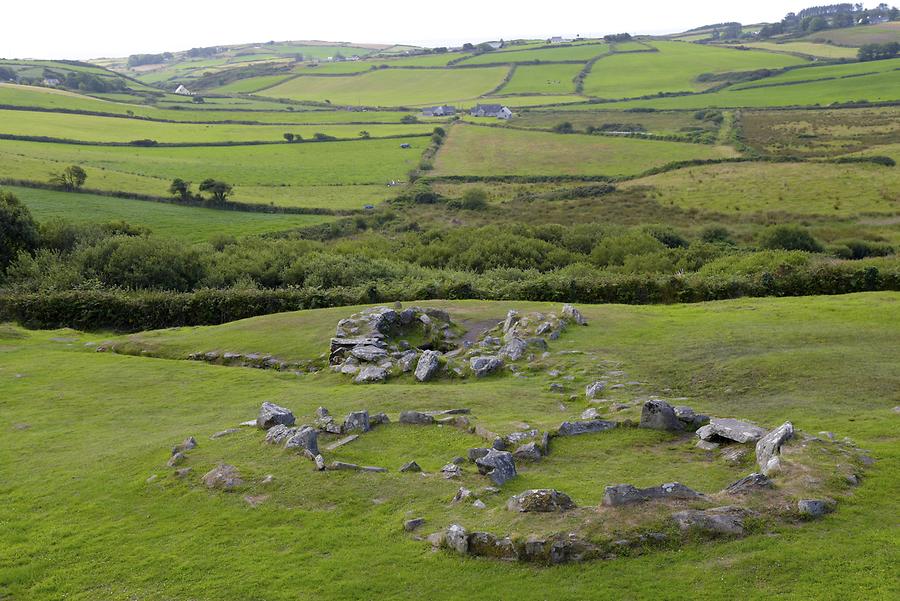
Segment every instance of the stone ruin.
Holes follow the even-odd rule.
[[[588,325],[584,317],[573,305],[564,305],[560,313],[526,313],[510,310],[504,321],[481,335],[475,344],[461,340],[463,329],[453,322],[446,311],[432,308],[412,307],[406,309],[381,307],[367,309],[339,322],[329,350],[329,362],[333,371],[353,376],[354,382],[362,384],[383,382],[391,376],[412,372],[418,382],[428,382],[443,372],[460,378],[470,375],[480,378],[496,373],[508,364],[523,360],[532,362],[537,355],[548,351],[548,341],[557,340],[569,324]]]

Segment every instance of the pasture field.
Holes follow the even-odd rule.
[[[866,214],[900,214],[900,172],[895,168],[862,164],[786,163],[738,163],[692,167],[624,182],[619,186],[625,190],[650,185],[656,192],[650,196],[662,204],[732,215],[752,213],[784,213],[794,215],[816,215],[845,218]]]
[[[786,42],[782,43],[770,42],[755,42],[740,44],[746,47],[779,52],[786,52],[797,53],[815,57],[834,59],[856,59],[858,50],[856,48],[830,45],[828,44],[809,42]]]
[[[886,43],[900,41],[900,22],[889,22],[879,24],[821,31],[808,35],[806,39],[813,41],[846,46],[859,46],[874,43]]]
[[[653,167],[678,160],[720,158],[736,155],[733,149],[725,147],[602,136],[570,135],[469,125],[459,125],[453,127],[435,162],[435,175],[472,175],[479,176],[502,175],[599,175],[616,176],[636,174]]]
[[[307,75],[325,74],[332,75],[352,74],[365,72],[371,69],[374,63],[359,61],[348,61],[346,62],[303,63],[295,66],[292,71],[294,74]]]
[[[99,169],[130,176],[137,175],[171,181],[176,176],[196,183],[208,178],[224,180],[237,187],[243,186],[358,184],[385,184],[391,180],[403,180],[410,169],[418,164],[420,155],[428,143],[428,138],[402,138],[398,139],[251,146],[151,148],[80,146],[64,144],[3,141],[3,153],[55,162],[58,170],[71,164],[80,164],[88,173],[88,188],[93,184],[92,173]],[[15,178],[16,169],[11,169],[3,175]],[[411,143],[412,149],[400,149],[402,143]]]
[[[365,62],[370,65],[386,65],[390,67],[441,67],[445,66],[450,62],[464,57],[469,53],[463,52],[450,52],[446,53],[438,53],[398,58],[390,58],[383,60],[375,58]]]
[[[576,44],[569,46],[528,49],[519,49],[503,50],[488,52],[463,60],[458,64],[467,65],[505,63],[525,63],[538,61],[542,62],[569,61],[586,62],[593,58],[604,54],[610,51],[609,44]]]
[[[210,90],[212,92],[223,94],[249,94],[265,88],[271,87],[285,81],[290,75],[285,74],[281,75],[270,75],[246,78],[237,80]]]
[[[714,131],[718,128],[714,123],[696,119],[692,113],[681,111],[659,111],[639,113],[603,110],[601,106],[593,111],[579,110],[571,111],[564,108],[544,109],[534,109],[517,113],[510,121],[510,125],[517,127],[550,129],[563,122],[570,122],[576,131],[584,131],[589,127],[599,128],[619,124],[642,127],[644,131],[658,135],[675,135],[699,129],[703,131]]]
[[[361,131],[367,131],[373,137],[398,136],[430,133],[435,126],[431,124],[377,124],[363,125],[326,123],[306,125],[259,125],[171,123],[119,118],[55,113],[0,110],[0,134],[39,136],[94,142],[126,142],[149,139],[162,143],[193,143],[275,141],[284,142],[283,133],[289,132],[311,140],[316,132],[340,138],[358,138]]]
[[[760,51],[745,51],[680,42],[654,41],[648,45],[658,49],[657,53],[633,53],[613,54],[596,62],[584,83],[584,95],[605,98],[630,98],[666,92],[698,92],[713,86],[715,82],[699,82],[695,79],[703,73],[720,73],[755,70],[763,68],[776,69],[805,63],[803,58]]]
[[[737,84],[730,89],[736,90],[749,89],[761,86],[766,87],[777,85],[811,82],[834,79],[848,79],[863,78],[873,74],[891,73],[895,78],[900,67],[900,58],[887,60],[835,65],[826,65],[792,70],[770,77],[759,80]]]
[[[74,223],[104,223],[114,221],[124,221],[132,225],[146,227],[154,234],[194,242],[205,242],[223,234],[238,237],[283,231],[317,224],[336,219],[330,216],[316,215],[274,214],[219,210],[181,206],[157,202],[126,199],[78,193],[71,193],[15,187],[2,187],[14,193],[29,209],[37,221],[59,219]]]
[[[900,134],[900,108],[894,107],[825,110],[742,111],[741,122],[746,142],[758,151],[767,154],[787,156],[831,156],[877,148],[895,142]]]
[[[575,104],[584,102],[585,98],[574,94],[562,95],[503,95],[502,91],[498,94],[454,103],[455,106],[462,108],[471,108],[478,104],[489,103],[498,103],[506,106],[512,109],[553,105]]]
[[[573,93],[575,89],[574,79],[582,69],[584,65],[576,64],[549,64],[547,65],[522,65],[517,67],[511,79],[498,93],[503,94],[562,94]]]
[[[448,103],[475,98],[490,91],[499,85],[508,72],[507,67],[488,67],[476,69],[418,70],[408,69],[391,69],[368,72],[361,75],[341,77],[298,77],[264,91],[268,97],[323,101],[328,100],[333,104],[380,106],[412,106],[430,103]]]
[[[322,404],[337,416],[362,408],[396,417],[399,411],[467,407],[481,426],[508,433],[522,421],[541,429],[577,416],[586,406],[582,400],[561,409],[544,372],[460,383],[415,384],[406,378],[381,386],[357,387],[328,372],[300,375],[95,352],[84,344],[109,338],[70,330],[30,331],[3,326],[0,417],[7,432],[0,440],[0,461],[17,466],[5,483],[6,499],[0,507],[1,592],[7,597],[37,599],[252,598],[264,591],[267,599],[429,598],[536,598],[581,599],[591,597],[642,598],[658,595],[660,585],[704,599],[723,598],[739,588],[746,599],[813,595],[819,598],[891,598],[895,586],[894,503],[898,455],[895,406],[898,378],[893,351],[900,321],[897,293],[868,293],[844,296],[741,300],[691,305],[632,307],[614,305],[581,307],[592,325],[565,333],[546,364],[573,376],[576,389],[613,367],[644,384],[638,390],[611,391],[611,399],[622,400],[667,389],[666,397],[688,397],[691,406],[711,415],[737,415],[768,425],[790,420],[804,432],[832,431],[851,438],[875,459],[859,487],[842,499],[836,512],[814,523],[785,525],[740,540],[692,541],[678,550],[662,549],[595,563],[545,567],[459,557],[447,552],[432,553],[426,543],[402,532],[403,519],[425,516],[424,535],[456,521],[470,528],[525,533],[567,524],[553,517],[527,513],[513,519],[503,506],[508,497],[529,487],[564,486],[580,506],[593,506],[609,482],[651,484],[676,479],[706,491],[727,482],[734,473],[720,459],[704,460],[688,444],[664,433],[629,430],[557,441],[556,453],[503,485],[484,510],[447,503],[460,484],[477,490],[483,480],[466,465],[461,481],[397,473],[397,467],[412,456],[430,473],[480,440],[456,429],[382,426],[328,457],[390,468],[387,474],[315,472],[305,460],[260,443],[261,433],[248,428],[214,441],[208,436],[252,417],[263,399],[290,407],[302,423]],[[271,352],[283,358],[313,358],[325,349],[335,323],[358,307],[272,315],[211,328],[166,330],[110,342],[148,350],[150,355],[180,357],[195,351]],[[427,304],[445,307],[459,320],[500,319],[512,305],[521,310],[552,310],[556,304],[461,302]],[[235,464],[248,483],[237,493],[209,492],[199,484],[199,476],[220,460]],[[200,446],[188,455],[188,477],[180,481],[164,465],[173,444],[193,434]],[[264,498],[255,508],[242,499],[246,494]],[[259,484],[266,473],[274,475],[272,484]],[[258,566],[281,566],[274,573]]]

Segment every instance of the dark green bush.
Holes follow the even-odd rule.
[[[770,227],[763,231],[759,237],[760,248],[769,249],[796,250],[810,252],[822,252],[825,248],[803,227],[791,224],[784,224]]]

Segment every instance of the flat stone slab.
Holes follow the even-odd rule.
[[[584,421],[563,422],[558,429],[559,436],[570,436],[607,431],[617,427],[617,422],[602,420],[588,420]]]
[[[734,441],[740,443],[755,442],[762,438],[767,433],[765,429],[750,423],[731,418],[711,418],[710,423],[698,429],[696,434],[703,440],[714,440],[718,437]]]
[[[354,434],[345,437],[332,443],[325,447],[326,451],[334,451],[334,450],[352,442],[358,438],[359,438],[359,435]]]
[[[602,502],[603,506],[618,506],[656,499],[695,499],[703,497],[702,494],[678,482],[672,482],[653,487],[640,489],[628,484],[620,484],[606,487]]]

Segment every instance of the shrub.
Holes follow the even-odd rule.
[[[39,233],[38,228],[28,208],[20,202],[18,198],[9,192],[0,190],[0,274],[20,252],[33,253],[39,244]]]
[[[574,128],[571,122],[566,121],[558,124],[552,128],[555,133],[566,134],[570,134],[575,132]]]
[[[658,240],[646,232],[630,231],[621,234],[612,236],[602,239],[591,252],[591,261],[595,264],[602,267],[620,265],[624,264],[626,257],[645,254],[658,253],[664,250],[665,246]]]
[[[888,256],[894,253],[894,249],[891,245],[884,243],[860,240],[848,240],[839,242],[829,249],[838,258],[850,260],[858,260],[870,257],[875,257]]]
[[[700,240],[705,243],[720,244],[734,245],[735,243],[730,231],[725,226],[707,226],[700,232]]]
[[[488,193],[482,188],[468,188],[463,194],[461,200],[461,208],[468,210],[481,210],[487,207]]]
[[[791,224],[783,224],[770,227],[763,231],[759,237],[760,248],[769,249],[796,250],[810,252],[823,252],[823,246],[803,227]]]

